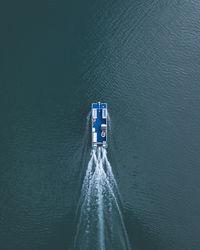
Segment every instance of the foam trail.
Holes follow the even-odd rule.
[[[102,165],[101,152],[99,147],[98,149],[98,155],[97,176],[97,180],[98,200],[98,215],[99,233],[99,245],[101,249],[105,249],[104,232],[104,222],[103,199],[103,185],[102,180],[103,182],[102,176],[102,172],[103,170]]]
[[[87,250],[91,249],[106,250],[129,250],[130,248],[128,238],[119,203],[120,196],[116,181],[113,173],[111,165],[107,157],[107,150],[101,146],[96,149],[92,149],[82,186],[77,215],[78,217],[77,229],[74,244],[74,249]]]

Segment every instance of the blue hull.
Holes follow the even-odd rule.
[[[103,146],[103,147],[107,147],[107,105],[106,103],[102,103],[98,102],[100,103],[93,103],[92,106],[92,115],[91,119],[92,123],[92,147]]]

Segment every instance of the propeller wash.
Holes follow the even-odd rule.
[[[92,146],[91,155],[83,182],[81,192],[78,209],[78,222],[74,245],[74,249],[79,249],[83,250],[86,249],[91,250],[95,249],[104,250],[106,249],[111,250],[123,250],[130,249],[128,238],[119,203],[120,197],[116,181],[113,174],[111,165],[107,157],[107,120],[108,122],[107,104],[103,103],[92,103],[92,115],[91,119],[92,127]]]

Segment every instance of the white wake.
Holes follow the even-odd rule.
[[[106,249],[111,250],[123,250],[130,249],[128,238],[119,204],[119,193],[116,181],[113,174],[111,165],[107,157],[107,153],[106,149],[102,147],[99,147],[91,151],[91,156],[87,168],[82,187],[78,213],[79,221],[75,238],[74,249],[79,249],[83,250],[86,249],[91,250],[95,249],[104,250]]]

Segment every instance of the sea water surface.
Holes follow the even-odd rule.
[[[90,139],[85,138],[86,118],[92,102],[107,102],[111,119],[107,155],[120,195],[119,204],[131,250],[195,250],[200,249],[200,122],[200,4],[198,0],[136,0],[112,1],[108,0],[64,1],[47,0],[39,1],[12,0],[1,3],[0,14],[1,38],[0,55],[0,250],[73,250],[77,231],[77,211],[81,197],[82,187],[90,157]],[[117,248],[104,243],[100,249],[117,250]],[[119,239],[122,235],[121,230],[114,230],[114,238]],[[78,241],[79,249],[85,249],[85,244]],[[84,231],[81,232],[80,239],[84,239]]]

